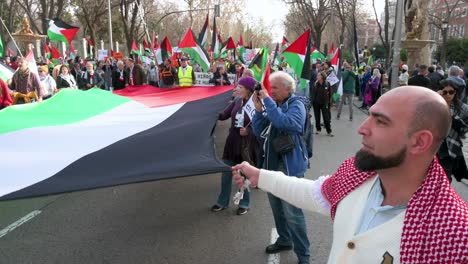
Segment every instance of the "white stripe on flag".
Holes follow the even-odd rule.
[[[118,141],[158,125],[180,109],[185,103],[155,108],[150,108],[137,102],[131,101],[99,115],[77,123],[60,126],[38,127],[8,133],[0,136],[0,157],[2,157],[2,182],[0,186],[0,196],[16,191],[46,179],[52,176],[70,164],[86,155],[106,147]]]

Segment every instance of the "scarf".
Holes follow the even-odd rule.
[[[70,88],[76,88],[76,83],[72,75],[70,74],[63,74],[63,73],[59,75],[62,79],[68,82],[70,86]]]
[[[401,263],[423,263],[427,264],[446,263],[468,263],[468,204],[461,199],[451,186],[443,169],[435,158],[428,169],[428,174],[422,185],[418,188],[409,201],[404,221],[400,247]],[[331,217],[334,218],[337,206],[343,198],[367,180],[378,175],[374,172],[362,172],[354,167],[354,157],[345,161],[338,169],[336,173],[325,181],[322,186],[322,194],[331,203]]]

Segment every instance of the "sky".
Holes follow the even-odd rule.
[[[246,6],[246,10],[249,15],[253,17],[261,17],[265,21],[267,25],[271,25],[272,29],[273,37],[273,42],[281,42],[284,34],[284,29],[283,22],[286,15],[288,11],[288,6],[283,1],[279,0],[246,0],[247,4]],[[379,16],[384,9],[384,5],[385,1],[379,0],[375,0],[376,9]],[[368,8],[368,12],[373,15],[372,0],[362,0]]]

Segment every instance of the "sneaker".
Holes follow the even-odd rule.
[[[318,134],[322,131],[318,130],[314,133],[318,135]]]
[[[339,120],[340,119],[340,115],[337,115],[336,119]]]
[[[282,251],[292,250],[293,246],[291,245],[280,245],[275,242],[275,243],[268,246],[266,248],[265,252],[268,254],[274,254],[278,253]]]
[[[330,132],[326,134],[330,137],[334,137],[334,135]]]
[[[248,209],[246,208],[238,208],[236,214],[239,215],[243,215],[247,213],[248,211]]]
[[[214,205],[211,207],[211,211],[214,212],[218,212],[223,210],[227,208],[226,207],[222,207],[218,205]]]
[[[349,121],[353,121],[353,118],[351,117],[350,116]]]

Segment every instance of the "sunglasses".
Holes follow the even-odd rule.
[[[448,94],[452,95],[455,94],[456,91],[454,90],[446,91],[448,90],[443,90],[441,91],[442,95],[447,95]]]

